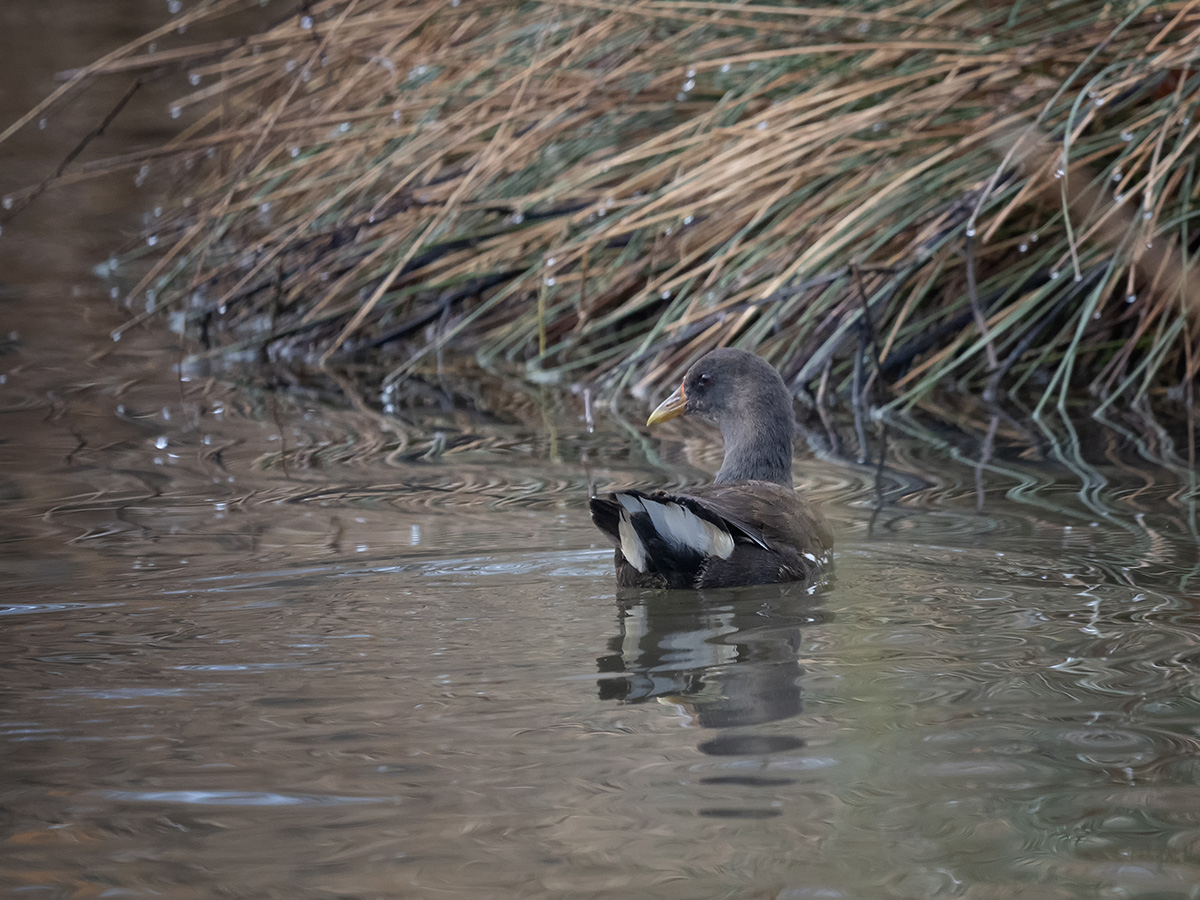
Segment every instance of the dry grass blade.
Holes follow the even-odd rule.
[[[182,157],[212,150],[217,160],[177,214],[174,240],[142,286],[179,311],[211,348],[258,346],[270,354],[324,361],[366,357],[402,377],[442,348],[527,364],[534,376],[590,377],[649,391],[711,346],[736,343],[764,352],[798,383],[824,377],[827,390],[849,390],[857,357],[899,404],[915,404],[949,381],[983,390],[1036,386],[1045,403],[1083,386],[1111,400],[1189,384],[1197,376],[1200,297],[1189,264],[1200,243],[1196,229],[1200,3],[1108,4],[1070,0],[1047,9],[992,0],[967,6],[918,1],[888,10],[858,2],[796,7],[720,0],[567,0],[552,4],[460,1],[323,0],[252,35],[159,51],[156,58],[118,52],[74,77],[190,62],[198,90],[179,101],[214,110],[171,149]],[[229,1],[196,9],[191,22],[237,7]]]

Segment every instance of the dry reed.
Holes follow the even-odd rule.
[[[1196,320],[1200,291],[1189,274],[1196,217],[1200,3],[1138,2],[825,3],[803,8],[720,0],[566,0],[544,3],[485,0],[320,0],[298,4],[254,35],[147,52],[145,40],[80,71],[31,120],[89,78],[186,68],[197,89],[178,103],[200,109],[196,122],[167,147],[126,159],[63,168],[52,182],[163,157],[210,161],[181,194],[136,292],[152,292],[152,308],[176,310],[208,354],[252,347],[272,356],[384,364],[393,384],[445,349],[524,364],[530,377],[601,381],[645,392],[673,379],[699,352],[724,343],[756,349],[781,367],[793,384],[840,395],[877,385],[893,404],[913,404],[947,383],[981,391],[1030,390],[1045,404],[1087,388],[1105,404],[1171,388],[1189,397],[1200,363]],[[191,24],[227,15],[247,3],[217,0],[184,13]]]

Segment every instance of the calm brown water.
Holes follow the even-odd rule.
[[[1200,898],[1200,660],[1195,479],[1164,436],[1138,424],[1073,431],[1059,420],[1029,434],[1002,422],[986,467],[979,438],[896,422],[880,506],[873,469],[820,449],[799,454],[796,475],[826,505],[840,538],[835,574],[819,587],[617,597],[609,552],[586,519],[587,487],[702,480],[720,453],[702,428],[639,429],[642,407],[601,414],[589,435],[571,398],[532,392],[515,415],[451,403],[430,384],[394,418],[331,406],[315,390],[264,391],[249,380],[184,366],[161,324],[109,339],[124,317],[92,270],[151,205],[130,180],[44,201],[0,235],[3,332],[15,331],[0,359],[0,823],[0,889],[8,897],[489,898],[1174,898]],[[4,123],[48,90],[48,74],[89,58],[164,14],[158,4],[130,5],[130,21],[82,22],[89,34],[61,43],[10,38]],[[19,177],[47,152],[36,135],[7,161]],[[43,34],[3,5],[5,33]],[[49,3],[43,17],[65,22],[81,5]]]

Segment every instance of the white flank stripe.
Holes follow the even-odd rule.
[[[694,514],[680,504],[647,500],[642,504],[650,516],[656,531],[672,544],[701,554],[727,558],[733,553],[734,540],[726,531]]]
[[[620,504],[629,515],[645,511],[645,508],[638,498],[628,494],[620,493],[616,493],[616,498]]]
[[[644,512],[644,506],[637,498],[627,494],[617,493],[616,498],[622,507],[619,520],[618,532],[621,543],[621,551],[624,557],[640,572],[646,572],[646,554],[644,545],[631,524],[630,517],[637,513]]]
[[[630,520],[633,515],[641,513],[647,514],[656,533],[669,543],[681,549],[726,559],[734,550],[734,539],[728,532],[698,516],[678,503],[639,498],[617,492],[616,497],[622,508],[618,528],[622,554],[640,572],[647,571],[647,556],[645,547]]]
[[[640,572],[646,572],[646,560],[645,549],[628,518],[628,513],[623,510],[620,516],[618,529],[621,545],[621,552],[625,559]]]

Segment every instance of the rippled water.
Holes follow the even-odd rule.
[[[572,395],[531,390],[508,412],[486,379],[456,402],[431,378],[390,418],[365,405],[341,409],[315,388],[272,391],[185,365],[157,326],[108,340],[121,318],[89,267],[104,256],[111,195],[52,199],[0,238],[9,339],[0,358],[0,667],[0,885],[10,897],[487,898],[1194,898],[1200,896],[1200,661],[1195,483],[1183,446],[1139,420],[1027,430],[983,415],[979,432],[894,421],[883,476],[818,432],[797,459],[796,477],[826,506],[839,537],[836,565],[826,584],[697,594],[616,594],[609,551],[586,519],[588,487],[700,481],[718,462],[711,432],[682,422],[645,434],[641,407],[600,412],[590,434]]]
[[[1106,482],[1086,491],[1068,467],[1049,460],[993,462],[978,493],[974,470],[926,442],[895,438],[879,512],[873,468],[830,457],[804,458],[796,470],[831,513],[840,539],[836,569],[822,586],[617,596],[609,559],[583,509],[589,480],[598,485],[697,478],[716,452],[705,432],[666,429],[651,445],[676,467],[666,472],[632,449],[623,426],[603,415],[593,435],[563,405],[549,409],[557,429],[480,426],[468,412],[426,417],[427,435],[400,441],[368,429],[369,413],[317,409],[285,396],[269,415],[230,390],[168,380],[148,366],[154,333],[102,362],[48,403],[9,381],[5,554],[3,722],[7,840],[0,871],[14,896],[567,897],[1192,897],[1200,880],[1200,795],[1197,791],[1198,617],[1190,594],[1197,554],[1188,474],[1128,454],[1092,470]],[[431,446],[467,447],[426,458]]]

